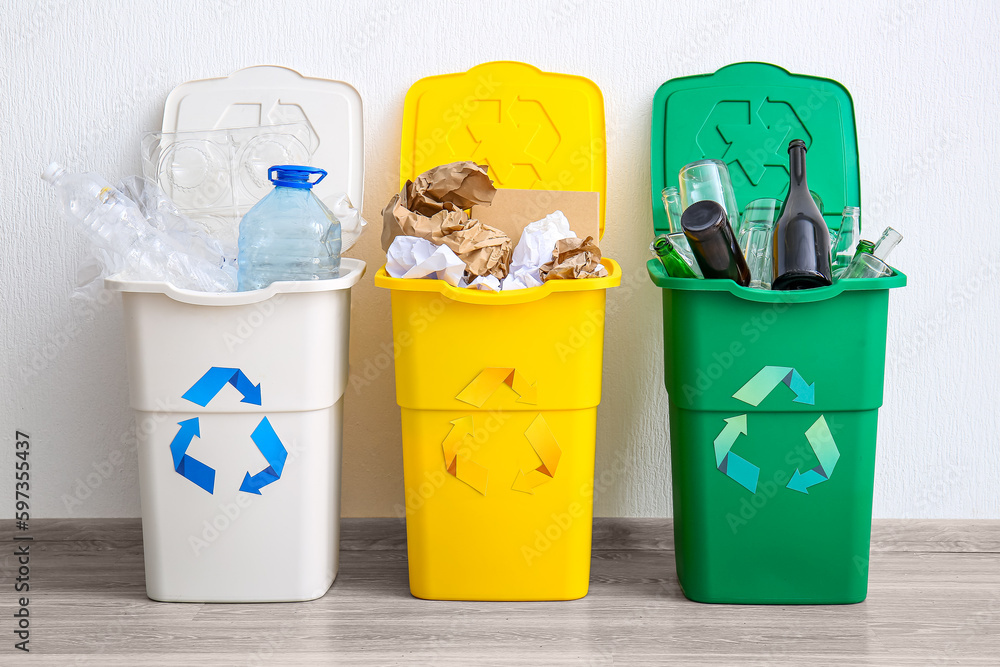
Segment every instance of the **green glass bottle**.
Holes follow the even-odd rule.
[[[652,243],[650,248],[653,253],[660,261],[669,276],[679,278],[697,278],[695,273],[685,259],[678,251],[670,241],[666,235],[659,235]]]
[[[870,241],[861,239],[858,243],[854,256],[855,257],[863,253],[873,254],[874,248],[874,243]]]
[[[878,242],[873,243],[865,240],[859,241],[856,253],[850,264],[840,277],[843,279],[878,278],[893,275],[893,268],[886,263],[887,256],[902,239],[902,235],[891,227],[887,227],[884,231]]]

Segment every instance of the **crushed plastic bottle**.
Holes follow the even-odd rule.
[[[317,280],[339,278],[340,256],[342,246],[340,222],[310,189],[327,175],[325,170],[304,166],[283,165],[270,167],[268,175],[275,188],[244,215],[240,224],[238,264],[238,281],[240,291],[263,289],[275,281],[290,280]],[[319,175],[318,179],[310,182],[310,176]]]
[[[41,177],[56,189],[65,218],[85,230],[94,245],[94,260],[88,270],[103,269],[102,274],[130,280],[165,281],[179,288],[210,292],[234,291],[236,285],[234,271],[221,252],[214,250],[211,240],[204,233],[198,234],[193,221],[173,221],[177,226],[171,234],[153,226],[138,204],[98,175],[70,173],[58,163],[51,163]],[[148,182],[143,188],[156,186]]]
[[[339,192],[324,198],[324,203],[331,211],[333,216],[340,222],[342,243],[341,254],[353,247],[361,235],[367,223],[361,216],[361,212],[354,207],[346,193]]]
[[[118,190],[134,202],[152,227],[164,233],[176,244],[186,248],[189,254],[196,255],[214,263],[221,260],[228,271],[236,276],[236,259],[237,251],[235,242],[225,243],[211,234],[204,225],[185,215],[154,181],[140,176],[133,176],[123,179],[118,185]]]

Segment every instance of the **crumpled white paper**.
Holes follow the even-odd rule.
[[[471,283],[465,283],[463,279],[461,286],[473,289],[477,289],[485,291],[490,291],[497,292],[501,291],[501,280],[491,274],[476,277]]]
[[[531,223],[525,227],[513,252],[509,273],[502,283],[502,290],[515,290],[539,286],[543,284],[539,271],[540,267],[551,259],[557,241],[566,238],[575,238],[576,234],[570,228],[568,220],[562,212],[557,210],[540,220]]]
[[[392,277],[409,279],[418,278],[441,279],[456,287],[461,285],[466,265],[448,246],[438,246],[425,239],[411,236],[396,236],[392,242],[387,252],[386,272]]]

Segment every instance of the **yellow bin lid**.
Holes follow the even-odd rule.
[[[507,61],[483,63],[463,73],[427,77],[416,82],[406,94],[403,119],[399,186],[435,166],[465,159],[489,166],[489,174],[498,188],[585,191],[600,192],[600,228],[602,238],[605,224],[606,170],[605,116],[602,92],[594,82],[582,76],[544,72],[526,63]]]

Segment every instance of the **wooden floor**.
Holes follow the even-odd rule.
[[[1000,665],[1000,522],[893,521],[874,524],[869,599],[860,605],[821,607],[718,606],[693,603],[682,597],[676,579],[670,524],[666,520],[608,519],[596,520],[591,592],[584,600],[553,603],[491,603],[431,602],[414,599],[408,594],[404,530],[399,520],[344,520],[341,570],[332,590],[322,599],[306,603],[254,605],[167,604],[152,602],[145,597],[140,526],[137,520],[56,520],[32,522],[31,655],[12,650],[12,582],[16,565],[10,555],[2,559],[3,580],[0,664],[137,665],[457,664],[548,665],[556,664],[835,665]],[[0,522],[10,546],[11,522]]]

